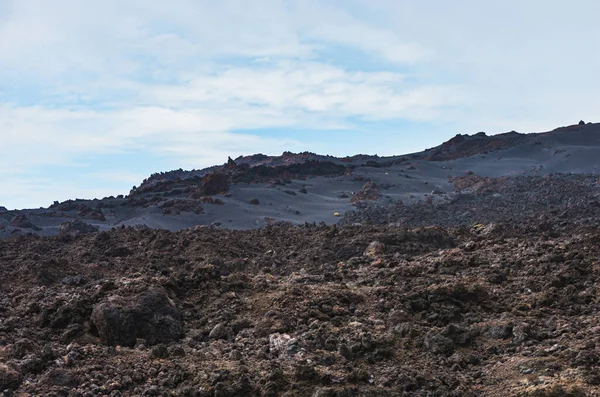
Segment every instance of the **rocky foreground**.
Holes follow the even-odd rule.
[[[0,390],[7,396],[481,396],[600,396],[600,318],[599,314],[600,232],[597,226],[543,219],[520,227],[517,223],[482,224],[458,228],[429,227],[412,229],[384,226],[275,225],[256,230],[237,231],[197,228],[175,232],[130,227],[79,236],[41,237],[29,234],[0,241]]]

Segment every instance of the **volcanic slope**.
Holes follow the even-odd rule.
[[[592,204],[597,201],[597,179],[600,155],[600,124],[578,124],[543,133],[531,134],[508,133],[490,136],[480,133],[473,135],[458,135],[439,146],[419,153],[390,157],[360,155],[342,158],[305,153],[295,154],[287,152],[277,157],[258,155],[242,157],[208,169],[187,171],[180,170],[152,175],[128,195],[97,200],[74,200],[53,204],[49,208],[17,211],[0,210],[0,237],[21,233],[52,235],[59,234],[61,224],[68,222],[63,228],[63,232],[78,233],[87,230],[75,220],[102,231],[121,226],[146,226],[174,231],[199,225],[233,229],[259,228],[277,222],[300,224],[307,222],[388,224],[392,222],[414,226],[441,224],[435,219],[421,214],[432,208],[443,208],[438,213],[450,213],[442,223],[451,226],[510,219],[493,208],[505,208],[514,216],[516,211],[526,214],[533,214],[543,210],[544,201],[568,204],[564,199],[571,186],[581,186],[579,195],[571,199]],[[526,197],[515,194],[515,189],[535,191],[541,185],[545,186],[544,196]],[[489,218],[477,208],[482,199],[495,215]],[[483,185],[494,185],[494,192],[487,196],[481,194]],[[414,204],[422,206],[413,211]]]

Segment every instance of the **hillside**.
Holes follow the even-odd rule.
[[[542,134],[459,135],[437,147],[422,152],[386,158],[365,155],[337,158],[308,153],[242,157],[209,169],[153,174],[125,197],[57,202],[45,209],[0,212],[0,336],[0,393],[5,396],[168,396],[187,397],[302,396],[325,397],[396,396],[600,397],[600,316],[600,244],[600,124],[573,125]]]
[[[76,233],[87,230],[106,230],[122,226],[143,226],[174,231],[200,225],[232,229],[256,228],[277,222],[304,223],[366,222],[380,224],[403,222],[403,217],[388,215],[400,208],[410,216],[414,205],[441,208],[442,212],[468,212],[464,203],[479,200],[481,183],[494,185],[494,198],[484,204],[512,208],[507,214],[514,214],[514,201],[518,200],[525,214],[545,211],[542,205],[545,201],[562,203],[572,184],[578,185],[577,202],[596,202],[600,152],[600,124],[578,124],[544,133],[524,134],[513,132],[491,136],[481,133],[473,135],[458,135],[437,147],[418,153],[389,157],[360,155],[342,158],[305,153],[295,154],[287,152],[280,156],[253,155],[229,160],[226,164],[203,170],[181,170],[153,174],[125,197],[120,196],[94,200],[72,200],[61,203],[56,202],[48,208],[17,211],[0,210],[0,238],[24,232],[45,235],[58,235],[62,223],[78,221],[75,225],[67,224],[62,229]],[[497,212],[491,217],[479,210],[469,216],[445,218],[445,225],[454,226],[509,218]],[[507,189],[535,190],[540,183],[547,187],[541,195],[524,200]],[[406,223],[414,226],[439,224],[438,220],[426,218],[419,222],[413,218]],[[384,215],[373,218],[376,210],[362,217],[356,213],[374,206]],[[465,185],[474,184],[476,189],[464,189]],[[575,178],[567,174],[581,175]]]

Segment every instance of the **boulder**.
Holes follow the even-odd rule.
[[[203,194],[209,196],[215,195],[221,193],[225,193],[229,188],[227,175],[218,173],[206,175],[202,180],[202,186]]]
[[[96,327],[99,335],[106,344],[134,347],[137,338],[144,339],[149,346],[161,343],[166,343],[180,339],[183,335],[183,315],[177,308],[164,289],[160,287],[153,287],[128,302],[118,296],[114,296],[96,306],[93,310],[91,320]]]
[[[368,200],[376,201],[381,197],[381,193],[379,187],[375,183],[371,182],[366,182],[362,189],[353,196],[350,201],[352,203]]]
[[[229,328],[223,323],[218,323],[211,331],[209,334],[209,338],[212,339],[218,340],[219,339],[227,339],[231,332]]]
[[[423,346],[432,353],[441,354],[449,356],[454,352],[455,346],[454,341],[448,337],[436,332],[431,331],[427,333],[427,334],[424,340]]]

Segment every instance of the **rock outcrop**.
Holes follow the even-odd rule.
[[[60,230],[59,234],[64,235],[70,235],[74,236],[98,232],[99,228],[98,226],[91,225],[80,220],[73,220],[62,223],[60,226]]]
[[[41,230],[42,229],[32,223],[24,213],[21,213],[14,217],[10,223],[10,226],[18,228],[27,229],[31,229],[37,231]]]

